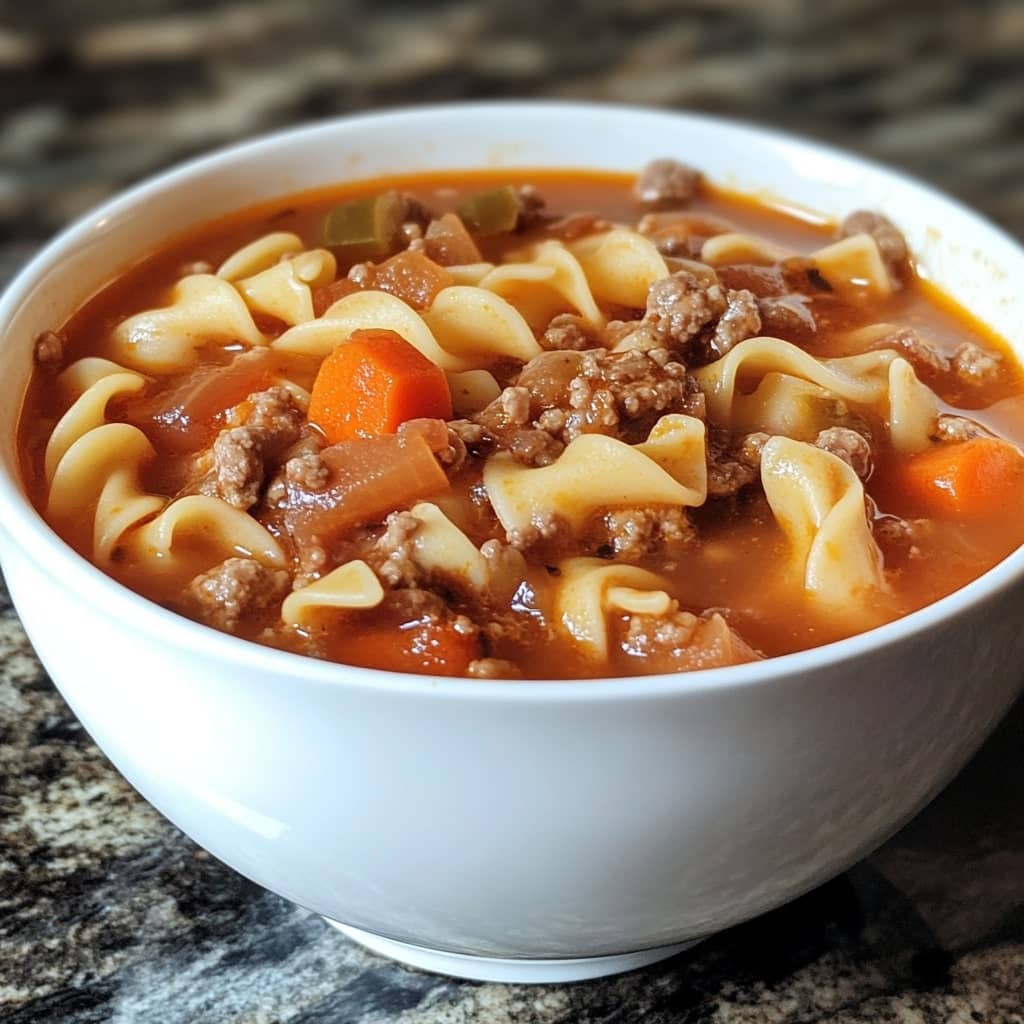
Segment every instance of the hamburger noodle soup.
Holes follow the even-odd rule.
[[[877,213],[856,210],[838,225],[721,190],[683,164],[662,159],[633,177],[578,171],[454,172],[361,182],[233,214],[175,241],[129,270],[36,342],[36,368],[24,403],[19,438],[25,487],[53,530],[104,571],[148,598],[221,631],[314,657],[387,670],[491,678],[573,678],[671,672],[734,664],[817,646],[888,622],[948,594],[991,567],[1024,541],[1021,371],[1003,342],[919,277],[898,228]]]

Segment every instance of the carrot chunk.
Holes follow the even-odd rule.
[[[980,437],[953,444],[937,445],[906,460],[897,485],[911,505],[924,514],[942,518],[981,520],[1003,516],[1012,508],[1024,506],[1024,455],[1010,443],[996,438]]]
[[[480,642],[476,636],[463,634],[456,630],[452,622],[443,619],[391,625],[359,623],[358,628],[339,637],[332,654],[348,664],[393,671],[421,673],[438,676],[464,676],[470,662],[481,657]]]
[[[395,433],[403,422],[417,418],[449,419],[452,415],[451,397],[445,373],[396,333],[388,330],[357,330],[324,360],[313,385],[308,416],[332,444],[349,439]]]
[[[429,676],[464,676],[472,660],[482,656],[479,637],[458,631],[452,620],[418,620],[406,621],[385,609],[352,619],[341,629],[327,617],[322,625],[323,635],[333,660],[368,669],[383,669],[388,672],[422,672]]]

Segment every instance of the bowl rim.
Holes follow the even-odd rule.
[[[599,702],[673,697],[743,689],[808,675],[840,661],[853,662],[894,647],[1000,595],[1024,580],[1024,545],[1014,551],[973,581],[924,607],[878,627],[823,645],[746,664],[674,673],[570,679],[491,680],[397,672],[346,665],[270,647],[214,629],[165,608],[107,575],[64,542],[33,506],[18,475],[0,471],[0,531],[23,549],[42,572],[119,617],[125,627],[180,645],[200,655],[315,684],[433,695],[455,699]],[[929,205],[950,210],[1000,238],[1024,265],[1024,245],[988,218],[916,177],[833,145],[739,119],[715,115],[606,102],[547,100],[495,100],[402,106],[353,115],[343,115],[270,132],[218,147],[198,157],[183,160],[122,190],[65,226],[14,276],[0,296],[0,331],[6,327],[20,304],[63,253],[88,239],[109,220],[123,216],[155,194],[184,186],[191,177],[233,165],[292,142],[385,124],[452,118],[492,117],[499,111],[569,119],[583,112],[619,117],[640,117],[680,127],[689,124],[743,135],[753,142],[826,157],[917,192]]]

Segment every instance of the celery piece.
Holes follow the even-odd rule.
[[[520,203],[516,192],[511,186],[502,186],[475,194],[465,199],[457,208],[457,213],[469,229],[483,235],[490,235],[513,231],[517,225],[520,214]]]
[[[361,257],[388,255],[393,248],[405,212],[405,204],[397,192],[392,190],[377,196],[348,202],[335,207],[327,214],[324,226],[324,244],[332,249],[348,251]]]

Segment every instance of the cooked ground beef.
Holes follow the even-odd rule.
[[[817,332],[817,325],[813,314],[803,297],[795,294],[789,294],[778,296],[771,296],[758,299],[758,309],[761,320],[761,331],[768,336],[780,337],[793,343],[800,344],[813,340]]]
[[[927,378],[934,377],[949,372],[950,362],[937,346],[921,337],[913,328],[900,328],[884,337],[873,346],[877,349],[896,348],[907,358],[920,377]]]
[[[764,447],[770,438],[769,434],[760,431],[751,433],[742,438],[735,452],[735,456],[738,461],[759,471]]]
[[[596,347],[598,343],[595,331],[583,318],[572,314],[559,314],[551,320],[540,340],[543,347],[549,350],[572,350],[579,351]]]
[[[316,451],[305,451],[288,459],[285,465],[285,477],[288,483],[294,484],[309,492],[319,492],[326,488],[330,475],[330,470]]]
[[[637,223],[637,230],[648,237],[655,245],[660,253],[664,256],[698,260],[705,242],[710,237],[733,230],[732,226],[724,220],[699,214],[661,213],[652,212],[644,215]]]
[[[527,576],[527,564],[521,551],[496,539],[489,539],[480,546],[480,551],[487,564],[488,588],[491,598],[503,605],[508,605],[515,591],[520,588]]]
[[[952,368],[961,380],[972,385],[980,385],[990,383],[998,377],[1000,372],[1001,357],[996,353],[984,350],[972,342],[965,342],[955,350],[952,361]]]
[[[725,289],[719,284],[707,285],[687,271],[679,271],[652,284],[649,291],[644,323],[654,330],[663,347],[680,348],[718,321],[728,308],[728,299]]]
[[[545,512],[534,516],[529,526],[522,529],[514,529],[507,532],[507,542],[509,546],[522,551],[544,542],[553,543],[563,538],[569,538],[574,534],[566,520],[554,512]]]
[[[448,427],[448,443],[446,447],[434,453],[450,478],[456,475],[464,464],[468,455],[467,448],[459,432]]]
[[[659,351],[667,352],[663,339],[654,327],[645,319],[627,321],[613,320],[606,324],[603,334],[603,346],[608,349],[618,349],[622,351],[633,349],[645,352]],[[624,343],[624,347],[618,348]]]
[[[581,212],[568,215],[548,223],[545,229],[547,236],[566,242],[576,241],[580,238],[610,229],[613,225],[606,218],[591,212]]]
[[[634,326],[629,336],[631,345],[643,350],[658,347],[681,352],[687,363],[706,363],[722,356],[740,341],[757,335],[762,329],[757,297],[747,289],[725,289],[714,276],[702,280],[688,271],[682,270],[651,284],[644,319]]]
[[[474,455],[482,456],[488,453],[494,445],[486,427],[481,424],[465,419],[448,421],[448,426],[452,445],[457,440],[466,449]]]
[[[934,434],[935,440],[946,443],[956,443],[980,437],[988,437],[993,436],[980,424],[965,417],[943,414],[938,417]]]
[[[894,283],[899,284],[908,270],[909,253],[905,238],[892,222],[875,211],[855,211],[842,222],[839,234],[841,238],[863,233],[871,235],[876,242],[881,256]]]
[[[657,651],[666,652],[681,650],[689,644],[694,630],[700,620],[691,613],[677,610],[665,616],[656,616],[648,614],[634,614],[630,616],[626,633],[625,645],[632,653],[649,655]]]
[[[234,632],[242,620],[278,603],[287,592],[291,581],[289,573],[283,570],[273,570],[250,558],[233,557],[194,578],[188,587],[188,594],[193,604],[193,609],[202,621],[218,629]]]
[[[846,427],[836,426],[820,431],[814,443],[817,447],[829,452],[841,459],[850,466],[861,480],[866,480],[870,476],[873,466],[872,450],[870,444],[860,433]]]
[[[235,507],[247,510],[258,501],[259,493],[264,481],[264,466],[258,432],[249,427],[238,427],[221,430],[212,447],[213,471],[200,483],[200,492],[220,498]]]
[[[707,237],[695,234],[683,224],[677,226],[663,228],[652,234],[651,238],[659,252],[664,256],[695,260],[699,258]]]
[[[392,587],[416,587],[420,580],[420,570],[414,559],[413,538],[420,526],[419,520],[408,512],[398,511],[388,515],[383,533],[375,543],[371,561],[378,575]]]
[[[197,457],[197,467],[204,473],[197,487],[199,492],[220,498],[235,507],[248,511],[258,500],[269,470],[299,438],[305,417],[291,393],[285,387],[275,387],[251,395],[241,407],[242,424],[221,430],[210,449]]]
[[[618,509],[605,513],[600,521],[607,538],[602,542],[610,547],[615,558],[622,561],[635,562],[668,546],[676,547],[688,544],[696,538],[696,531],[684,508],[670,506],[650,506]]]
[[[557,459],[564,449],[563,444],[548,432],[538,428],[519,430],[508,439],[507,449],[517,461],[525,465],[538,467],[549,465]]]
[[[723,356],[739,342],[758,335],[761,330],[761,320],[756,297],[749,290],[730,290],[727,294],[727,307],[716,325],[709,342],[711,352],[715,358]]]
[[[704,417],[704,397],[682,364],[671,359],[665,350],[609,352],[601,348],[577,353],[573,351],[547,353],[526,364],[517,381],[470,421],[456,421],[450,425],[472,452],[481,455],[497,448],[506,450],[525,465],[540,466],[552,463],[570,442],[583,433],[599,433],[634,442],[644,439],[659,415],[675,412]]]
[[[741,490],[759,478],[759,470],[733,457],[724,457],[708,462],[708,497],[728,497],[736,494]]]
[[[893,515],[876,516],[871,523],[873,535],[880,547],[887,567],[896,568],[907,561],[919,558],[921,554],[918,537],[922,521],[910,521]]]
[[[525,185],[516,189],[516,197],[519,207],[519,213],[516,226],[518,230],[523,230],[532,226],[543,218],[543,212],[546,206],[546,201],[536,188],[530,185]]]
[[[502,416],[507,424],[513,426],[523,426],[530,420],[531,394],[527,388],[520,386],[512,386],[504,389],[498,399]]]
[[[37,365],[49,369],[59,368],[63,362],[64,356],[65,340],[61,334],[51,330],[47,330],[38,335],[35,341],[34,355]]]
[[[740,638],[719,612],[710,609],[699,616],[678,609],[664,616],[630,615],[621,648],[629,655],[645,657],[651,667],[664,671],[705,668],[757,660],[761,656]]]
[[[706,450],[709,497],[720,498],[731,497],[758,479],[760,474],[760,450],[765,442],[760,440],[761,435],[747,435],[736,448],[727,431],[711,426],[707,432]],[[766,441],[768,435],[762,435]]]
[[[650,206],[660,207],[685,205],[695,196],[701,179],[700,172],[680,162],[666,158],[655,160],[647,164],[639,175],[634,187],[634,195],[642,202]]]

